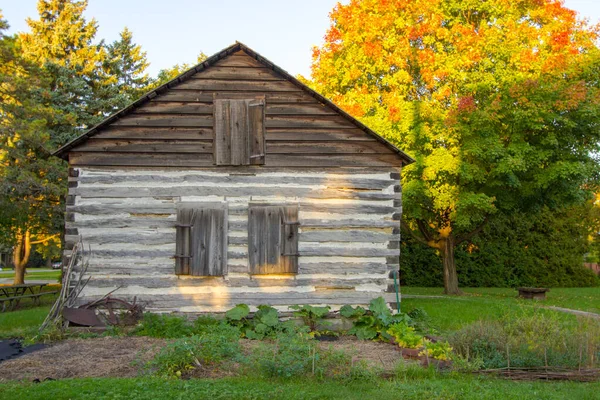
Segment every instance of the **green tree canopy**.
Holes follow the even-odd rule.
[[[437,250],[443,260],[443,274],[446,293],[459,294],[454,253],[456,245],[469,240],[481,231],[489,217],[499,210],[522,210],[558,206],[584,200],[597,177],[600,134],[599,91],[600,63],[597,29],[577,19],[575,13],[556,1],[516,0],[465,1],[453,0],[353,0],[347,5],[338,4],[331,14],[331,24],[323,46],[314,50],[312,85],[415,158],[416,162],[403,170],[403,206],[406,231],[423,243]]]

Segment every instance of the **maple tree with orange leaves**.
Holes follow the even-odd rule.
[[[403,229],[416,239],[437,250],[443,261],[445,293],[460,294],[454,256],[455,247],[478,234],[491,216],[500,211],[535,209],[542,206],[559,207],[584,201],[597,181],[600,134],[600,52],[597,45],[599,28],[580,19],[559,0],[354,0],[346,5],[338,4],[330,14],[331,24],[322,46],[314,49],[311,85],[343,108],[415,158],[416,162],[403,169]]]

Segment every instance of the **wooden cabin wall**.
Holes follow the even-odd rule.
[[[396,300],[392,293],[386,293],[390,280],[390,272],[398,269],[399,253],[399,223],[401,211],[400,174],[398,168],[338,168],[329,170],[283,168],[276,170],[260,168],[156,169],[81,167],[70,170],[66,225],[66,246],[69,250],[80,235],[91,250],[88,273],[93,276],[82,295],[81,303],[98,298],[119,287],[114,296],[131,299],[135,296],[151,311],[214,312],[224,311],[239,303],[252,305],[269,304],[285,309],[292,304],[328,304],[336,308],[344,304],[368,304],[373,297],[384,296],[390,301]],[[175,276],[174,271],[176,204],[186,202],[228,202],[228,274],[223,277],[201,277]],[[247,227],[249,202],[299,204],[299,270],[297,275],[276,275],[252,276],[248,274]]]
[[[362,130],[331,108],[321,103],[300,88],[242,51],[221,60],[203,71],[199,72],[102,129],[69,153],[70,166],[209,167],[214,165],[213,152],[214,98],[237,99],[251,99],[258,96],[265,98],[266,106],[265,111],[266,167],[370,167],[401,166],[401,157],[374,136]]]

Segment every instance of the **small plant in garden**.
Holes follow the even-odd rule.
[[[213,327],[212,331],[199,335],[195,335],[175,340],[163,348],[146,367],[150,370],[160,375],[172,377],[180,377],[192,370],[198,368],[214,367],[229,360],[235,360],[241,352],[241,348],[238,341],[240,333],[238,329],[223,323]]]
[[[145,313],[142,321],[138,324],[133,333],[134,335],[141,336],[146,336],[158,338],[176,338],[190,336],[193,332],[192,327],[188,320],[184,317],[172,315],[165,315],[149,313]]]
[[[412,327],[403,322],[397,323],[390,326],[387,332],[395,341],[399,346],[403,348],[416,349],[423,347],[424,341],[423,336],[415,332],[415,328]]]
[[[392,314],[385,301],[382,297],[371,300],[368,311],[360,306],[355,308],[349,305],[344,305],[340,310],[340,314],[344,317],[352,320],[354,325],[347,333],[355,335],[362,340],[388,340],[392,337],[387,333],[387,328],[392,324],[401,322],[410,323],[410,318],[405,314]]]
[[[419,351],[419,356],[427,356],[427,357],[442,361],[448,361],[452,360],[452,348],[448,342],[435,342],[435,343],[425,340],[424,344],[425,348],[420,352]]]
[[[228,323],[239,328],[243,336],[252,339],[260,340],[269,337],[273,337],[278,333],[284,331],[297,331],[293,321],[288,321],[283,323],[279,321],[278,313],[276,309],[267,305],[258,305],[258,311],[254,314],[253,318],[249,318],[250,310],[246,304],[238,304],[233,309],[226,311],[226,318]]]
[[[296,317],[301,317],[305,325],[309,327],[310,332],[314,335],[317,335],[321,332],[317,332],[318,324],[322,326],[326,323],[322,320],[330,311],[330,306],[321,307],[317,307],[309,305],[294,305],[289,307],[289,308],[293,310],[297,310],[292,314]]]

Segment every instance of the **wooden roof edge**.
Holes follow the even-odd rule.
[[[399,155],[402,159],[405,166],[416,161],[414,159],[377,133],[342,109],[330,100],[309,87],[300,81],[292,75],[263,56],[242,43],[236,40],[236,44],[239,44],[242,50],[261,63],[267,66],[284,77],[298,87],[320,102],[332,108],[350,122],[357,126],[360,129],[374,138]]]
[[[235,43],[216,53],[202,62],[192,67],[166,83],[150,91],[129,105],[111,115],[76,138],[57,149],[57,150],[51,154],[66,160],[69,151],[76,146],[84,142],[90,137],[99,131],[98,130],[124,116],[149,101],[163,92],[184,81],[194,74],[203,70],[232,53],[242,50],[256,60],[284,77],[298,87],[320,102],[332,108],[350,122],[366,133],[373,137],[394,152],[403,160],[403,164],[409,164],[416,161],[394,145],[343,110],[332,102],[300,81],[289,73],[252,49],[237,40]]]
[[[109,124],[126,115],[135,109],[146,103],[163,92],[180,83],[196,73],[201,71],[228,55],[241,50],[241,45],[237,42],[216,53],[202,62],[186,70],[171,80],[152,90],[130,104],[114,113],[79,136],[62,146],[51,154],[66,160],[69,151],[74,147],[84,142],[90,137],[94,135],[101,128]]]

